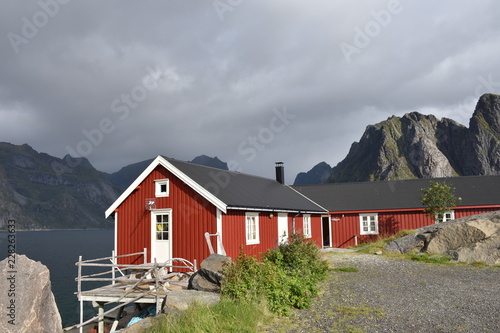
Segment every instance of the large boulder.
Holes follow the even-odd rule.
[[[203,261],[200,266],[200,269],[192,275],[189,281],[188,289],[192,289],[200,291],[215,292],[220,292],[221,282],[224,278],[223,270],[228,264],[232,263],[232,258],[217,254],[211,254],[208,258]]]
[[[206,292],[194,290],[181,290],[177,291],[172,291],[167,294],[164,304],[163,311],[165,313],[182,311],[186,311],[188,309],[189,305],[194,303],[196,304],[212,306],[217,304],[220,300],[220,295],[215,293],[210,292]]]
[[[411,234],[401,238],[395,240],[387,244],[385,248],[386,251],[389,251],[402,254],[403,253],[408,253],[410,252],[419,251],[423,249],[425,245],[425,238],[422,234],[414,233],[416,234]]]
[[[483,262],[493,265],[500,264],[500,211],[496,211],[462,218],[417,229],[418,234],[413,234],[399,239],[387,244],[386,250],[402,253],[406,253],[416,250],[421,250],[430,253],[435,253],[446,254],[455,260],[469,263],[478,262]],[[406,248],[400,245],[400,244],[407,244]]]
[[[56,333],[63,332],[61,318],[51,289],[50,274],[48,268],[39,262],[35,262],[24,255],[15,255],[15,262],[9,257],[0,262],[0,307],[2,310],[2,320],[0,320],[0,332],[13,333]]]

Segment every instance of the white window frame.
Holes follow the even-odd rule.
[[[159,180],[155,180],[155,196],[158,197],[168,197],[169,195],[169,179],[157,179]],[[162,186],[165,185],[166,185],[166,191],[162,191]]]
[[[312,237],[311,230],[311,218],[310,214],[304,214],[303,217],[303,232],[304,238],[310,238]]]
[[[245,215],[245,224],[246,244],[249,245],[258,244],[260,243],[259,222],[259,214],[255,212],[247,212]],[[255,224],[255,236],[253,233],[251,224]]]
[[[456,219],[455,218],[454,214],[454,210],[451,210],[444,213],[443,218],[444,219],[440,220],[439,221],[438,214],[435,215],[435,222],[438,223],[446,222],[452,220]],[[449,216],[449,217],[447,216],[448,214]]]
[[[362,213],[364,214],[359,214],[360,220],[360,235],[375,235],[379,234],[378,219],[378,213]],[[364,231],[365,223],[365,219],[368,224],[368,230]],[[374,218],[374,228],[372,228],[371,223],[371,218]]]

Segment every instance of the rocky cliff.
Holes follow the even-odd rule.
[[[500,174],[500,95],[486,94],[479,99],[468,128],[450,119],[444,118],[439,120],[432,115],[423,115],[417,112],[408,113],[401,117],[394,116],[382,122],[367,127],[359,142],[353,143],[347,157],[331,170],[328,182],[344,182],[407,179],[478,175],[495,175]]]
[[[315,184],[325,183],[332,174],[332,167],[325,162],[321,162],[315,166],[308,172],[302,172],[297,175],[294,182],[294,185],[298,185]]]
[[[112,174],[108,174],[96,170],[86,158],[73,158],[68,155],[62,159],[38,152],[28,145],[15,145],[8,143],[0,143],[0,230],[5,229],[7,220],[14,219],[18,229],[76,229],[99,228],[113,228],[112,220],[104,220],[104,212],[154,159],[150,159],[129,165]],[[227,169],[227,164],[218,159],[203,155],[196,158],[191,162]]]
[[[105,174],[96,170],[86,159],[74,159],[67,155],[63,160],[44,153],[39,153],[26,144],[19,146],[8,143],[0,143],[0,229],[5,229],[5,222],[9,219],[14,219],[18,229],[95,228],[109,228],[113,225],[104,219],[104,211],[117,197],[119,190],[108,181]]]

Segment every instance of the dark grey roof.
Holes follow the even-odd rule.
[[[210,192],[223,202],[230,208],[245,208],[262,209],[304,212],[319,212],[324,213],[326,210],[290,187],[279,183],[276,180],[241,173],[202,166],[174,159],[164,158],[169,162],[190,178]]]
[[[471,206],[500,205],[500,176],[469,176],[461,177],[391,181],[340,183],[334,183],[315,185],[294,186],[295,189],[330,211],[356,211],[424,208],[419,200],[422,195],[421,188],[429,188],[429,181],[445,181],[455,187],[455,196],[463,198],[458,206]]]

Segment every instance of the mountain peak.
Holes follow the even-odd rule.
[[[195,157],[190,163],[206,166],[212,167],[224,170],[228,170],[228,166],[227,163],[223,162],[217,157],[213,157],[213,158],[206,155],[202,155]]]
[[[415,111],[407,113],[401,117],[392,116],[374,125],[368,125],[359,142],[354,142],[351,147],[347,156],[331,170],[330,182],[341,182],[387,180],[478,175],[495,175],[500,174],[500,95],[485,94],[480,97],[468,128],[451,119],[446,118],[438,119],[433,115],[425,115]],[[301,173],[296,177],[302,180],[308,173]]]

